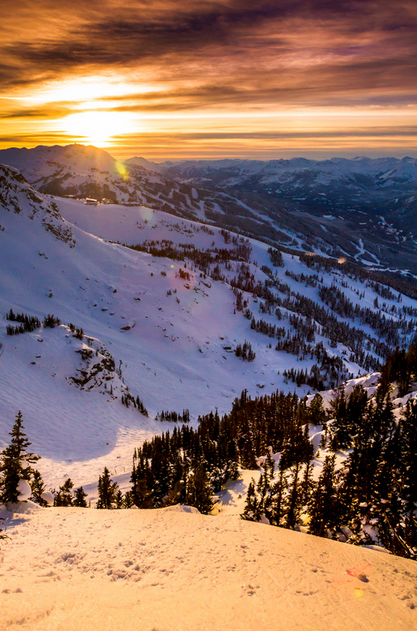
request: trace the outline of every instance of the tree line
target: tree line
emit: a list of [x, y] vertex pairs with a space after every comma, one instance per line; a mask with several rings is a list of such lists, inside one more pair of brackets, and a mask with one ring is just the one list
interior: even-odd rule
[[[391, 398], [392, 378], [402, 394], [417, 377], [417, 346], [412, 346], [408, 352], [396, 350], [384, 365], [376, 394], [370, 399], [359, 384], [347, 395], [344, 388], [337, 389], [328, 411], [324, 408], [322, 398], [317, 394], [309, 401], [296, 395], [279, 392], [251, 398], [245, 390], [235, 400], [229, 413], [220, 417], [217, 412], [199, 417], [197, 429], [185, 424], [156, 436], [134, 451], [130, 490], [123, 494], [106, 467], [99, 479], [97, 508], [162, 507], [178, 503], [188, 504], [207, 514], [212, 510], [215, 496], [227, 481], [238, 479], [240, 467], [260, 471], [259, 481], [250, 483], [242, 517], [247, 520], [266, 521], [273, 525], [294, 529], [305, 527], [309, 533], [359, 544], [378, 543], [398, 555], [417, 559], [417, 402], [408, 401], [399, 420], [395, 418]], [[25, 480], [31, 485], [33, 501], [45, 502], [43, 481], [34, 466], [39, 457], [29, 451], [30, 444], [24, 432], [22, 416], [19, 411], [10, 435], [11, 443], [0, 455], [0, 502], [5, 503], [19, 501], [19, 481]], [[55, 506], [87, 506], [83, 487], [74, 490], [70, 478], [54, 494]], [[313, 468], [319, 465], [310, 438], [310, 425], [322, 430], [321, 448], [325, 456], [318, 479], [313, 478]], [[336, 468], [336, 454], [345, 455], [343, 467]]]

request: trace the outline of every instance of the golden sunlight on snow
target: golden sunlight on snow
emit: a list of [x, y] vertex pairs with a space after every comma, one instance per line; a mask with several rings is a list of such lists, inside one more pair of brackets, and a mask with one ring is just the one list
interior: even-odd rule
[[415, 562], [383, 553], [227, 516], [202, 516], [193, 508], [177, 506], [168, 509], [111, 511], [75, 508], [43, 508], [30, 504], [15, 508], [15, 513], [2, 512], [10, 539], [3, 542], [0, 552], [0, 631], [7, 631], [98, 631], [157, 631], [253, 631], [261, 629], [309, 631], [319, 627], [331, 631], [408, 631], [417, 628], [417, 566]]

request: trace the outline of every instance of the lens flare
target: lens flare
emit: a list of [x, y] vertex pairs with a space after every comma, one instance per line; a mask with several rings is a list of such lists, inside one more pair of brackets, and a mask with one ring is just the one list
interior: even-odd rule
[[128, 171], [126, 167], [123, 162], [116, 161], [115, 165], [118, 172], [121, 177], [124, 181], [128, 181], [129, 180], [129, 176]]

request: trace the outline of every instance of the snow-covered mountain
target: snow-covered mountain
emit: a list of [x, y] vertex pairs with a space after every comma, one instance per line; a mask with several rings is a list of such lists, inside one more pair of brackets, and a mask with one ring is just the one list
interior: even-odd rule
[[39, 147], [33, 149], [9, 149], [0, 151], [0, 161], [18, 168], [35, 188], [47, 193], [64, 196], [104, 198], [123, 203], [140, 204], [191, 219], [203, 219], [230, 230], [240, 230], [255, 237], [295, 250], [313, 251], [358, 262], [362, 265], [417, 273], [416, 261], [417, 163], [415, 158], [347, 159], [339, 158], [323, 161], [315, 161], [302, 158], [269, 161], [235, 160], [167, 162], [158, 164], [136, 157], [120, 163], [103, 150], [79, 145]]
[[191, 187], [181, 185], [160, 173], [158, 166], [140, 158], [135, 158], [124, 163], [116, 160], [105, 151], [91, 146], [75, 145], [66, 146], [40, 146], [33, 149], [9, 149], [0, 151], [0, 162], [7, 164], [19, 169], [25, 177], [37, 190], [54, 195], [95, 198], [99, 200], [105, 198], [109, 201], [134, 204], [147, 203], [174, 213], [183, 211], [185, 215], [195, 214], [196, 210], [190, 202]]
[[[309, 236], [305, 230], [306, 244], [326, 250], [336, 236], [336, 243], [351, 256], [356, 256], [352, 246], [357, 246], [359, 238], [368, 244], [370, 254], [386, 262], [393, 261], [388, 248], [396, 248], [400, 260], [407, 250], [415, 260], [415, 247], [417, 232], [417, 159], [409, 157], [372, 159], [362, 157], [351, 160], [341, 158], [319, 161], [296, 158], [290, 160], [252, 161], [248, 160], [186, 161], [175, 164], [169, 163], [161, 165], [167, 174], [190, 184], [226, 191], [255, 208], [259, 205], [269, 217], [274, 218], [278, 214], [285, 225], [291, 225], [282, 213], [283, 209], [302, 214], [300, 220], [305, 220], [305, 214], [316, 217], [316, 226], [330, 232], [330, 243], [323, 243], [315, 229]], [[345, 241], [333, 231], [337, 227], [345, 231]]]
[[[0, 185], [0, 345], [1, 387], [0, 414], [1, 446], [7, 443], [7, 433], [18, 409], [22, 410], [35, 451], [42, 456], [41, 469], [51, 485], [72, 474], [83, 485], [95, 480], [105, 465], [119, 473], [129, 470], [133, 445], [173, 425], [154, 421], [157, 412], [190, 410], [192, 420], [213, 409], [227, 413], [234, 398], [245, 388], [254, 395], [278, 389], [302, 392], [335, 385], [343, 378], [376, 369], [386, 353], [397, 345], [409, 345], [415, 332], [417, 302], [401, 292], [383, 286], [369, 275], [358, 276], [357, 270], [344, 272], [344, 264], [329, 266], [319, 259], [269, 251], [266, 244], [213, 227], [142, 206], [103, 205], [87, 206], [78, 200], [49, 197], [34, 190], [15, 169], [1, 166]], [[9, 336], [6, 329], [21, 326], [9, 316], [10, 312], [38, 319], [40, 325], [24, 333]], [[254, 354], [253, 361], [245, 361], [239, 352], [246, 343]], [[138, 399], [150, 414], [143, 417]], [[127, 243], [135, 249], [116, 244]]]
[[417, 159], [406, 157], [402, 159], [394, 158], [383, 158], [373, 159], [365, 157], [358, 157], [353, 159], [337, 158], [322, 161], [299, 158], [264, 161], [256, 160], [202, 160], [198, 161], [188, 160], [175, 163], [169, 162], [159, 164], [160, 169], [184, 176], [200, 178], [205, 177], [222, 183], [226, 186], [232, 186], [234, 178], [239, 178], [241, 183], [253, 175], [260, 175], [262, 183], [293, 181], [294, 185], [301, 173], [309, 174], [311, 182], [326, 184], [344, 178], [353, 185], [355, 176], [366, 176], [373, 179], [376, 185], [392, 180], [398, 183], [415, 182], [417, 178]]

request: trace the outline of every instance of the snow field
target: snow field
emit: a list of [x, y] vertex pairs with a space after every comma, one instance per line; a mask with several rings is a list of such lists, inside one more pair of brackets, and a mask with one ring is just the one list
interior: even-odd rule
[[303, 631], [324, 627], [330, 631], [392, 631], [409, 631], [417, 625], [417, 570], [414, 562], [384, 554], [286, 530], [224, 517], [203, 516], [188, 507], [153, 510], [104, 511], [68, 508], [43, 509], [29, 504], [10, 513], [3, 510], [10, 539], [2, 543], [0, 554], [0, 629], [6, 631], [98, 630], [111, 631], [118, 629], [149, 631], [208, 631], [228, 629], [243, 631], [272, 627], [278, 631], [292, 628]]

